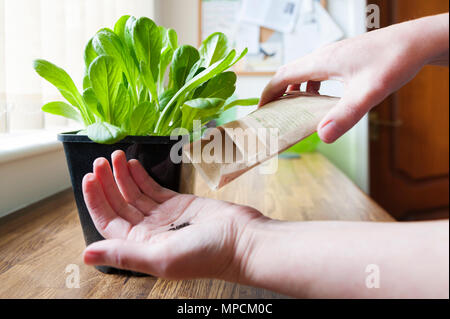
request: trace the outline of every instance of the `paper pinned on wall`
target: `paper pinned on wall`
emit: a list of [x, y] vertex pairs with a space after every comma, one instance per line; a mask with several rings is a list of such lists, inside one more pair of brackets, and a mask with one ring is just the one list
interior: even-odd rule
[[238, 20], [238, 13], [240, 9], [241, 2], [238, 0], [222, 0], [218, 1], [204, 1], [202, 4], [203, 15], [202, 13], [202, 41], [210, 34], [214, 32], [222, 32], [226, 34], [235, 47], [239, 50], [243, 50], [244, 48], [248, 48], [250, 54], [259, 54], [259, 43], [260, 31], [259, 26], [243, 22]]
[[260, 51], [260, 45], [259, 41], [260, 37], [260, 29], [258, 25], [251, 24], [243, 22], [240, 22], [237, 31], [238, 36], [234, 36], [235, 47], [239, 52], [246, 48], [248, 49], [248, 54], [258, 54]]
[[301, 12], [297, 25], [293, 33], [285, 33], [283, 41], [284, 47], [284, 63], [288, 63], [300, 57], [310, 53], [318, 48], [343, 38], [344, 34], [340, 27], [335, 22], [324, 8], [315, 0], [312, 5], [314, 10], [313, 19], [303, 19]]
[[300, 0], [243, 0], [241, 9], [240, 20], [268, 28], [282, 33], [291, 32], [294, 30], [298, 16], [300, 4]]
[[302, 0], [301, 2], [300, 9], [301, 15], [300, 13], [299, 21], [303, 22], [301, 23], [313, 22], [314, 20], [314, 1], [316, 0]]
[[238, 15], [237, 17], [237, 12], [239, 12], [240, 6], [241, 4], [239, 0], [224, 0], [220, 1], [202, 1], [202, 32], [201, 36], [203, 41], [206, 37], [210, 34], [214, 32], [221, 32], [225, 33], [228, 37], [233, 38], [233, 36], [237, 31], [238, 24], [237, 23]]

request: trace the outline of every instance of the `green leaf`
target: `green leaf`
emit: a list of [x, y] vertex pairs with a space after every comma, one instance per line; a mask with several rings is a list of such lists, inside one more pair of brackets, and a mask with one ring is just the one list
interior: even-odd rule
[[42, 77], [55, 86], [70, 103], [77, 106], [77, 101], [76, 97], [79, 93], [72, 79], [63, 69], [58, 67], [52, 63], [44, 60], [38, 59], [33, 62], [33, 66], [37, 73]]
[[76, 134], [77, 135], [87, 135], [87, 129], [83, 129], [79, 130]]
[[[135, 104], [138, 101], [136, 89], [137, 75], [138, 73], [137, 66], [134, 61], [130, 52], [117, 34], [110, 29], [104, 28], [97, 32], [92, 41], [94, 49], [98, 55], [106, 55], [117, 59], [123, 71], [130, 86], [130, 90]], [[127, 22], [131, 20], [134, 17], [130, 17]], [[126, 29], [124, 37], [126, 38]]]
[[52, 114], [62, 116], [76, 121], [82, 123], [83, 121], [80, 114], [74, 106], [65, 103], [57, 101], [58, 102], [51, 102], [46, 104], [42, 107], [42, 111]]
[[197, 75], [206, 69], [206, 68], [202, 66], [204, 62], [204, 59], [199, 59], [192, 67], [187, 77], [185, 82], [188, 82]]
[[131, 110], [131, 100], [127, 90], [123, 84], [120, 84], [117, 95], [114, 105], [112, 115], [113, 120], [113, 124], [119, 126], [123, 126], [127, 122], [128, 116]]
[[106, 122], [97, 122], [87, 127], [87, 134], [89, 138], [93, 141], [97, 143], [104, 144], [113, 144], [118, 142], [127, 136], [127, 132], [123, 129], [119, 127], [113, 125]]
[[246, 99], [238, 99], [230, 102], [225, 105], [224, 106], [222, 111], [225, 111], [235, 106], [250, 106], [257, 105], [259, 102], [259, 98], [250, 98]]
[[104, 114], [101, 106], [92, 88], [88, 88], [83, 91], [83, 98], [88, 108], [88, 110], [102, 120], [105, 120]]
[[199, 50], [200, 52], [200, 56], [205, 59], [204, 64], [205, 67], [209, 67], [216, 62], [223, 59], [228, 55], [231, 50], [226, 35], [220, 32], [216, 32], [208, 36], [202, 43]]
[[116, 59], [110, 56], [101, 55], [92, 62], [89, 69], [89, 77], [95, 94], [102, 107], [103, 113], [107, 122], [112, 123], [112, 112], [120, 83], [122, 79], [122, 70]]
[[194, 94], [194, 98], [200, 97], [201, 98], [218, 98], [227, 99], [232, 96], [236, 88], [235, 84], [237, 78], [235, 73], [231, 71], [221, 73], [215, 76], [196, 90], [196, 93]]
[[172, 103], [180, 96], [198, 86], [202, 84], [212, 78], [216, 75], [224, 71], [234, 64], [245, 55], [245, 51], [236, 59], [236, 50], [231, 50], [227, 56], [222, 60], [218, 61], [209, 67], [198, 74], [184, 85], [177, 93], [173, 98], [167, 107]]
[[124, 60], [125, 62], [125, 53], [123, 44], [119, 36], [111, 30], [107, 28], [103, 28], [96, 33], [92, 40], [92, 44], [93, 48], [98, 55], [104, 55], [113, 57], [125, 65]]
[[88, 124], [93, 122], [93, 116], [87, 113], [86, 107], [80, 93], [79, 92], [70, 76], [62, 69], [50, 62], [40, 59], [36, 59], [38, 60], [33, 61], [33, 66], [35, 70], [38, 74], [56, 87], [67, 101], [78, 108], [85, 123]]
[[150, 101], [150, 96], [149, 91], [145, 85], [139, 89], [139, 103], [145, 102], [146, 101]]
[[222, 107], [226, 100], [218, 98], [198, 98], [190, 101], [186, 101], [182, 107], [182, 127], [183, 127], [189, 130], [192, 130], [194, 120], [202, 120], [210, 117], [218, 112]]
[[199, 52], [193, 47], [188, 45], [184, 45], [177, 48], [173, 56], [171, 67], [170, 77], [172, 78], [173, 87], [178, 91], [184, 85], [187, 78], [192, 68], [195, 64], [200, 58]]
[[152, 99], [152, 101], [155, 101], [158, 105], [158, 100], [157, 87], [152, 74], [151, 69], [144, 61], [140, 61], [140, 71], [145, 85], [148, 89], [150, 92]]
[[93, 43], [93, 39], [91, 38], [88, 42], [85, 47], [84, 52], [85, 69], [88, 70], [90, 65], [94, 59], [98, 56], [97, 52], [94, 50]]
[[124, 44], [127, 49], [127, 51], [131, 56], [131, 61], [132, 59], [137, 67], [138, 65], [138, 61], [136, 56], [134, 47], [133, 42], [133, 30], [136, 20], [135, 16], [130, 16], [126, 22], [124, 32], [124, 40], [125, 40]]
[[87, 69], [86, 73], [83, 78], [83, 90], [85, 90], [91, 87], [92, 86], [89, 79], [88, 71]]
[[[161, 129], [161, 124], [167, 121], [168, 117], [170, 117], [171, 112], [178, 98], [185, 95], [186, 93], [212, 78], [213, 77], [218, 74], [229, 68], [229, 66], [237, 61], [235, 58], [236, 54], [236, 50], [231, 50], [229, 54], [222, 60], [215, 63], [197, 75], [185, 84], [172, 98], [166, 106], [162, 112], [160, 116], [156, 125], [155, 131], [158, 133]], [[242, 57], [243, 53], [239, 56]]]
[[206, 115], [202, 117], [202, 123], [206, 123], [212, 120], [220, 118], [226, 111], [233, 107], [240, 106], [252, 106], [258, 104], [259, 100], [258, 98], [250, 98], [246, 99], [234, 100], [232, 101], [227, 103], [227, 102], [219, 109], [218, 109], [216, 113], [210, 115]]
[[228, 67], [229, 68], [231, 68], [233, 66], [245, 56], [248, 52], [248, 48], [245, 48], [241, 53], [241, 54], [234, 59]]
[[[167, 68], [170, 64], [172, 60], [174, 53], [178, 46], [177, 41], [178, 41], [176, 32], [172, 29], [167, 29], [161, 26], [159, 26], [162, 37], [162, 47], [163, 47], [160, 58], [157, 84], [158, 88], [158, 93], [159, 95], [163, 92], [164, 88], [164, 80]], [[169, 85], [171, 88], [172, 84], [169, 80]]]
[[160, 104], [159, 109], [161, 112], [175, 94], [176, 92], [176, 90], [172, 89], [166, 89], [159, 97], [159, 102]]
[[175, 30], [170, 28], [166, 29], [160, 25], [160, 29], [162, 37], [162, 46], [164, 51], [164, 48], [169, 47], [173, 49], [174, 50], [176, 50], [178, 46], [178, 38], [177, 34]]
[[198, 110], [202, 112], [207, 111], [208, 113], [219, 106], [221, 106], [225, 103], [225, 99], [215, 98], [199, 98], [194, 100], [186, 101], [183, 106], [184, 107], [189, 107], [190, 109], [194, 109]]
[[173, 53], [174, 53], [173, 49], [169, 47], [166, 47], [162, 53], [161, 52], [159, 67], [158, 79], [157, 83], [158, 89], [158, 93], [161, 94], [164, 90], [164, 79], [166, 72], [167, 68], [169, 65], [173, 57]]
[[124, 15], [118, 19], [114, 26], [114, 33], [116, 33], [122, 41], [124, 44], [125, 42], [125, 32], [126, 24], [128, 20], [131, 17], [128, 15]]
[[136, 107], [133, 111], [131, 115], [130, 122], [130, 129], [131, 135], [136, 135], [138, 136], [143, 135], [147, 135], [153, 132], [155, 122], [155, 118], [157, 114], [154, 104], [147, 102], [143, 102]]
[[143, 17], [136, 20], [134, 20], [131, 26], [132, 34], [132, 42], [138, 63], [145, 62], [146, 65], [150, 67], [153, 79], [158, 79], [159, 68], [159, 64], [162, 46], [162, 38], [160, 30], [156, 24], [151, 19]]

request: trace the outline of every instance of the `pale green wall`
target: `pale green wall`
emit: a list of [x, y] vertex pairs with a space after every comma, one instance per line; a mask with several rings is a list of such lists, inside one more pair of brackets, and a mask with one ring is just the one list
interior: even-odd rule
[[332, 144], [321, 143], [317, 149], [323, 154], [334, 164], [339, 168], [365, 192], [369, 193], [369, 176], [368, 172], [369, 168], [368, 133], [368, 125], [367, 116], [350, 131]]
[[[337, 141], [331, 145], [321, 144], [318, 149], [325, 155], [338, 167], [352, 179], [363, 191], [369, 193], [369, 158], [368, 119], [366, 115], [355, 127]], [[366, 12], [366, 0], [328, 0], [328, 11], [337, 23], [343, 30], [347, 37], [353, 37], [366, 32], [365, 24]]]

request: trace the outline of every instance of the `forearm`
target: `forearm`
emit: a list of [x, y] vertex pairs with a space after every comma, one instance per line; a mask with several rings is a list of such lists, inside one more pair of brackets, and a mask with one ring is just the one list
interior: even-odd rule
[[407, 41], [410, 54], [416, 56], [424, 65], [428, 64], [441, 65], [448, 65], [449, 61], [449, 17], [448, 12], [444, 14], [436, 15], [414, 20], [401, 24], [397, 25], [403, 35], [404, 41]]
[[[296, 297], [329, 298], [428, 297], [448, 297], [449, 242], [448, 231], [448, 222], [410, 223], [324, 222], [283, 222], [266, 220], [249, 226], [245, 239], [247, 243], [246, 252], [240, 265], [240, 276], [237, 280], [241, 283], [265, 288]], [[370, 273], [366, 273], [367, 265], [376, 265], [380, 272], [380, 287], [369, 289], [366, 285], [366, 280]]]

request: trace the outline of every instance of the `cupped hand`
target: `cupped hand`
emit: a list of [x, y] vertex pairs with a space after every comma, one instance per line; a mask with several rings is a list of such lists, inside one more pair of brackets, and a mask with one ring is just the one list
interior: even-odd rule
[[261, 106], [283, 95], [286, 91], [299, 90], [301, 84], [306, 82], [308, 93], [318, 93], [320, 86], [320, 81], [329, 80], [337, 80], [344, 83], [345, 89], [344, 95], [335, 107], [322, 119], [317, 128], [318, 134], [323, 141], [329, 143], [333, 142], [358, 122], [370, 109], [378, 104], [394, 91], [398, 89], [414, 77], [414, 76], [427, 61], [427, 55], [421, 51], [422, 47], [414, 49], [414, 41], [411, 35], [414, 30], [415, 25], [400, 24], [395, 26], [367, 33], [358, 37], [337, 42], [317, 50], [310, 54], [280, 68], [263, 91], [260, 101]]
[[236, 205], [226, 202], [177, 193], [162, 187], [153, 180], [137, 160], [127, 161], [124, 152], [117, 151], [112, 154], [114, 176], [108, 161], [104, 158], [98, 158], [94, 163], [93, 173], [87, 174], [83, 180], [83, 191], [86, 204], [96, 227], [106, 240], [91, 244], [84, 252], [84, 263], [91, 265], [106, 265], [150, 274], [160, 277], [175, 279], [183, 279], [201, 277], [211, 277], [232, 280], [237, 276], [245, 260], [245, 252], [248, 248], [249, 241], [245, 229], [251, 223], [264, 217], [254, 208]]

